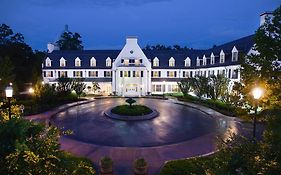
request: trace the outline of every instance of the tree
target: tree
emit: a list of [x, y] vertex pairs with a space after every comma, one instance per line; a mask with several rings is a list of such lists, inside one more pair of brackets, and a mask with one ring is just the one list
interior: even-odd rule
[[28, 174], [61, 174], [63, 175], [74, 174], [78, 175], [83, 174], [89, 175], [96, 174], [89, 160], [82, 158], [78, 158], [71, 155], [70, 154], [60, 150], [58, 141], [59, 135], [59, 130], [54, 127], [46, 127], [42, 125], [19, 118], [15, 118], [0, 124], [0, 163], [0, 172], [3, 174], [17, 174], [21, 175]]
[[246, 57], [245, 63], [242, 66], [241, 74], [242, 82], [243, 87], [241, 91], [244, 101], [254, 107], [254, 101], [251, 95], [252, 88], [256, 86], [262, 86], [265, 90], [264, 98], [260, 101], [260, 105], [264, 107], [264, 109], [269, 108], [276, 106], [281, 107], [281, 95], [280, 91], [281, 87], [281, 67], [280, 65], [281, 53], [281, 7], [280, 5], [273, 13], [272, 19], [267, 19], [264, 25], [259, 28], [256, 32], [254, 39], [255, 39], [255, 45], [254, 49], [256, 53]]
[[220, 75], [213, 75], [209, 77], [209, 87], [210, 92], [208, 93], [211, 98], [215, 100], [220, 98], [221, 99], [226, 98], [224, 97], [228, 96], [228, 87], [230, 80], [223, 75], [219, 74]]
[[7, 56], [3, 58], [0, 55], [0, 69], [1, 67], [0, 72], [0, 92], [3, 92], [6, 86], [8, 86], [10, 82], [14, 82], [15, 78], [14, 69], [14, 67], [9, 57]]
[[86, 84], [84, 82], [83, 84], [83, 79], [74, 79], [72, 83], [72, 87], [71, 85], [72, 90], [74, 90], [78, 96], [78, 98], [79, 98], [85, 89], [86, 88]]
[[203, 76], [197, 76], [195, 77], [190, 79], [191, 81], [191, 85], [193, 89], [194, 90], [196, 95], [200, 98], [204, 97], [203, 96], [208, 94], [209, 90], [209, 86], [208, 82], [209, 82], [208, 78], [207, 78]]
[[96, 82], [92, 82], [93, 90], [95, 94], [96, 91], [101, 89], [98, 83]]
[[25, 43], [23, 35], [19, 33], [14, 33], [12, 29], [6, 24], [0, 24], [0, 57], [4, 58], [8, 56], [11, 62], [11, 67], [14, 67], [13, 73], [14, 75], [14, 80], [13, 85], [21, 91], [26, 89], [25, 83], [34, 83], [40, 79], [41, 75], [41, 66], [42, 60], [45, 55], [44, 53], [40, 52], [41, 54], [34, 53], [30, 46]]
[[60, 40], [56, 42], [59, 46], [60, 50], [83, 50], [83, 47], [80, 34], [76, 33], [77, 32], [73, 33], [68, 31], [66, 31], [62, 33]]
[[72, 89], [73, 79], [65, 77], [60, 77], [58, 80], [58, 85], [56, 89], [58, 92], [63, 94], [70, 93]]
[[132, 98], [128, 98], [126, 101], [130, 106], [131, 107], [133, 106], [131, 105], [137, 101]]
[[187, 78], [186, 79], [182, 79], [181, 81], [177, 83], [180, 89], [184, 96], [188, 95], [188, 93], [189, 93], [191, 89], [191, 84], [192, 86], [191, 82], [191, 79]]

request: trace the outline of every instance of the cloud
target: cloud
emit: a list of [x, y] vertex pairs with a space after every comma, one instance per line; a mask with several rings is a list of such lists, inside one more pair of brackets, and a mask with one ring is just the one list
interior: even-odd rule
[[126, 5], [135, 6], [147, 4], [152, 3], [158, 3], [172, 1], [170, 0], [27, 0], [29, 3], [40, 6], [52, 6], [63, 5], [74, 4], [96, 6], [113, 6]]

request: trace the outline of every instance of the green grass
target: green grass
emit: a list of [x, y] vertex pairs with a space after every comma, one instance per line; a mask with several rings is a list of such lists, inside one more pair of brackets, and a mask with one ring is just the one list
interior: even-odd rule
[[209, 169], [213, 169], [213, 160], [216, 157], [213, 155], [209, 155], [211, 156], [203, 157], [192, 158], [188, 159], [171, 161], [165, 164], [160, 173], [160, 175], [201, 175], [208, 174], [205, 172]]
[[151, 109], [146, 106], [140, 105], [132, 105], [131, 107], [128, 105], [119, 105], [121, 106], [117, 106], [112, 109], [111, 112], [115, 114], [126, 116], [137, 116], [150, 114], [152, 111]]

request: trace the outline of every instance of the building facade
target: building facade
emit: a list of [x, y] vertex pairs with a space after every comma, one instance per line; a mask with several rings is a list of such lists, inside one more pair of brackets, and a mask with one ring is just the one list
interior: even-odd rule
[[56, 84], [59, 77], [82, 78], [87, 86], [86, 91], [92, 94], [92, 82], [96, 82], [101, 86], [100, 93], [107, 94], [115, 94], [121, 96], [143, 96], [153, 94], [174, 93], [180, 91], [177, 84], [181, 79], [198, 76], [207, 76], [221, 74], [230, 79], [232, 83], [240, 80], [240, 74], [239, 70], [240, 66], [239, 58], [243, 55], [251, 54], [254, 43], [252, 35], [245, 37], [210, 49], [202, 50], [191, 49], [182, 51], [172, 50], [143, 50], [139, 47], [137, 37], [127, 37], [125, 45], [122, 50], [95, 50], [65, 51], [57, 50], [54, 45], [48, 43], [48, 53], [43, 64], [43, 78], [45, 83]]

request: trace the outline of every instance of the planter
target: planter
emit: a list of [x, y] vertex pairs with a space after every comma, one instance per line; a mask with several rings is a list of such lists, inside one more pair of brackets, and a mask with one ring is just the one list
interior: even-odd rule
[[140, 158], [138, 159], [136, 159], [134, 163], [134, 174], [137, 175], [147, 175], [148, 166], [146, 161], [144, 160], [146, 159]]
[[100, 169], [100, 175], [113, 175], [113, 162], [111, 158], [107, 157], [103, 157], [100, 161], [99, 163]]

